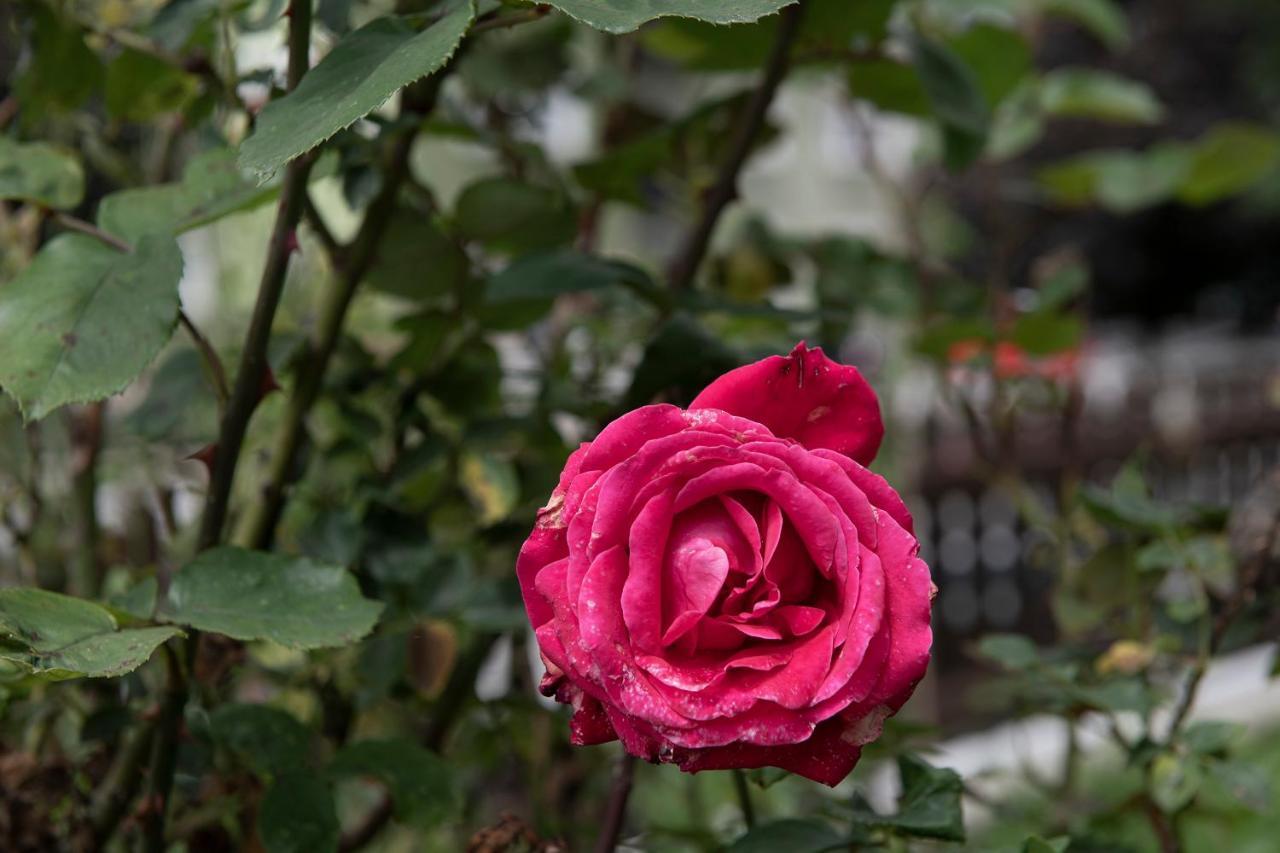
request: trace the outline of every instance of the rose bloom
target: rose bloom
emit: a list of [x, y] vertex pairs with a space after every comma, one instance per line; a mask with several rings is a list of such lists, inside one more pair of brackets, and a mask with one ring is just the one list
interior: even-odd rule
[[571, 455], [516, 564], [519, 581], [546, 669], [541, 691], [573, 707], [571, 741], [579, 746], [619, 739], [630, 754], [692, 771], [775, 766], [833, 786], [849, 775], [864, 745], [879, 735], [884, 719], [901, 708], [926, 670], [931, 646], [930, 607], [936, 590], [918, 553], [910, 514], [893, 488], [867, 468], [884, 434], [876, 396], [859, 372], [801, 344], [787, 357], [777, 356], [731, 371], [707, 387], [686, 410], [670, 405], [649, 405], [622, 416]]

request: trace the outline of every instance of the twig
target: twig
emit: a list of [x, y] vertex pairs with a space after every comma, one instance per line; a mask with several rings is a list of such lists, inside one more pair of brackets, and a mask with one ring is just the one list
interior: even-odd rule
[[319, 240], [328, 254], [335, 268], [341, 268], [344, 248], [335, 237], [317, 208], [309, 193], [304, 196], [303, 219]]
[[200, 353], [213, 382], [215, 392], [220, 408], [225, 407], [230, 397], [230, 388], [224, 367], [216, 350], [183, 309], [179, 309], [179, 321], [187, 331]]
[[742, 770], [734, 769], [732, 773], [735, 789], [745, 824], [748, 829], [754, 828], [756, 822], [754, 808], [751, 798], [746, 775]]
[[798, 34], [805, 4], [798, 3], [783, 9], [777, 34], [760, 84], [752, 93], [735, 127], [728, 149], [728, 153], [715, 181], [705, 195], [701, 215], [668, 269], [668, 281], [672, 291], [679, 292], [689, 288], [706, 254], [716, 226], [723, 211], [737, 196], [738, 178], [756, 139], [764, 127], [769, 108], [789, 68], [791, 50]]
[[91, 599], [97, 597], [100, 580], [101, 565], [98, 557], [99, 525], [96, 503], [98, 480], [97, 474], [99, 461], [104, 444], [105, 401], [98, 401], [73, 414], [71, 427], [72, 447], [71, 464], [76, 513], [76, 551], [71, 566], [71, 577], [74, 594]]
[[636, 760], [634, 756], [624, 752], [618, 762], [602, 828], [594, 849], [595, 853], [612, 853], [616, 848], [623, 829], [630, 793], [633, 785], [634, 771]]
[[116, 236], [111, 234], [88, 222], [62, 212], [56, 212], [51, 215], [51, 220], [62, 228], [92, 237], [109, 246], [125, 253], [131, 253], [134, 249], [129, 243]]
[[480, 19], [470, 30], [470, 35], [475, 35], [485, 32], [509, 28], [542, 19], [550, 13], [552, 7], [545, 5], [541, 5], [528, 9], [519, 11], [504, 15], [496, 15]]

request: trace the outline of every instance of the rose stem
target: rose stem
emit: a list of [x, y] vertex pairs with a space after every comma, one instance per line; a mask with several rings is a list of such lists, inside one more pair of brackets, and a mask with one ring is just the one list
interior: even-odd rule
[[734, 769], [732, 773], [735, 787], [746, 828], [750, 829], [755, 826], [755, 813], [751, 798], [746, 775], [743, 771]]
[[636, 759], [629, 754], [624, 753], [618, 763], [601, 833], [594, 848], [595, 853], [612, 853], [616, 848], [625, 820], [627, 804], [632, 787]]

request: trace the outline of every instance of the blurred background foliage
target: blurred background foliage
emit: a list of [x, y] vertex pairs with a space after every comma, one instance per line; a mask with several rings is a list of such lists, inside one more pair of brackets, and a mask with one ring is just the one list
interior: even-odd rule
[[[730, 0], [676, 0], [661, 7], [693, 16], [654, 19], [621, 0], [481, 3], [457, 53], [432, 45], [463, 3], [317, 0], [308, 41], [313, 90], [282, 97], [289, 17], [285, 0], [24, 0], [0, 6], [0, 388], [0, 585], [60, 591], [105, 603], [109, 628], [152, 624], [200, 538], [200, 516], [264, 263], [283, 259], [284, 290], [231, 498], [228, 541], [351, 570], [363, 596], [384, 606], [368, 638], [308, 652], [258, 626], [244, 634], [212, 624], [188, 662], [164, 654], [116, 679], [48, 680], [92, 671], [52, 660], [9, 597], [0, 609], [0, 849], [131, 849], [155, 824], [153, 749], [176, 666], [188, 667], [193, 689], [177, 698], [173, 792], [160, 845], [183, 850], [587, 850], [600, 827], [616, 748], [570, 749], [565, 714], [536, 695], [541, 668], [514, 579], [514, 558], [571, 449], [624, 410], [658, 400], [684, 404], [722, 371], [807, 340], [863, 370], [882, 396], [889, 436], [876, 467], [906, 494], [938, 584], [935, 666], [916, 697], [848, 781], [833, 791], [773, 772], [684, 776], [669, 767], [640, 767], [622, 843], [635, 850], [1005, 849], [1022, 851], [1273, 850], [1280, 833], [1279, 693], [1273, 684], [1280, 445], [1280, 7], [1262, 0], [814, 0], [751, 24], [717, 25]], [[141, 301], [90, 299], [78, 323], [124, 331], [62, 385], [29, 379], [62, 355], [34, 350], [30, 298], [123, 280], [164, 310], [179, 293], [187, 332], [145, 325]], [[272, 239], [291, 180], [305, 187], [300, 226]], [[346, 97], [330, 54], [385, 84]], [[112, 246], [132, 247], [139, 270], [123, 270]]]

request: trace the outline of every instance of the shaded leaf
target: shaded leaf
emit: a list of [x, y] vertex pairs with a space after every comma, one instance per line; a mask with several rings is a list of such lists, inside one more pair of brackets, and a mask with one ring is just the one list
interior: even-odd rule
[[380, 17], [346, 37], [305, 76], [295, 91], [268, 104], [259, 115], [255, 131], [241, 146], [240, 163], [264, 178], [291, 160], [313, 148], [385, 103], [397, 90], [441, 68], [453, 54], [474, 17], [474, 0], [447, 0], [439, 16]]
[[1112, 0], [1041, 0], [1042, 7], [1048, 12], [1073, 20], [1091, 32], [1111, 50], [1120, 50], [1128, 46], [1131, 40], [1129, 25], [1125, 12]]
[[492, 453], [469, 451], [462, 453], [459, 466], [459, 482], [478, 513], [477, 520], [481, 526], [490, 526], [507, 518], [514, 509], [519, 499], [519, 482], [515, 466], [507, 459]]
[[144, 369], [170, 337], [178, 315], [178, 285], [183, 269], [182, 255], [172, 237], [147, 237], [130, 253], [123, 253], [81, 234], [62, 234], [47, 243], [31, 265], [0, 291], [0, 385], [19, 402], [25, 418], [35, 421], [64, 404], [97, 400], [121, 391]]
[[115, 118], [135, 122], [144, 122], [158, 115], [183, 109], [198, 92], [199, 86], [197, 78], [160, 59], [135, 50], [126, 49], [107, 66], [105, 78], [105, 100], [108, 113]]
[[369, 633], [377, 621], [383, 605], [362, 597], [354, 577], [342, 567], [322, 564], [303, 558], [224, 547], [204, 552], [176, 574], [161, 610], [164, 619], [243, 640], [270, 640], [289, 647], [305, 649], [346, 645]]
[[234, 152], [228, 149], [215, 149], [195, 157], [185, 168], [181, 182], [128, 189], [108, 195], [98, 207], [97, 222], [102, 229], [133, 244], [148, 234], [180, 234], [232, 214], [255, 208], [272, 200], [279, 192], [275, 186], [256, 186], [245, 179], [236, 163]]
[[1035, 665], [1040, 659], [1038, 651], [1034, 643], [1027, 637], [1015, 634], [992, 634], [982, 637], [978, 643], [977, 650], [981, 656], [999, 664], [1008, 670], [1023, 670]]
[[45, 678], [58, 679], [81, 677], [115, 677], [129, 672], [144, 664], [159, 645], [183, 632], [168, 626], [119, 630], [116, 620], [106, 608], [91, 602], [44, 590], [29, 588], [0, 589], [0, 659], [16, 662]]
[[335, 755], [329, 767], [329, 774], [336, 776], [371, 776], [383, 782], [391, 793], [397, 819], [420, 828], [430, 828], [448, 819], [459, 805], [460, 797], [450, 766], [433, 753], [411, 742], [396, 740], [369, 740], [355, 743], [345, 747]]
[[1197, 142], [1187, 176], [1178, 193], [1179, 199], [1188, 204], [1203, 205], [1218, 201], [1245, 190], [1275, 168], [1280, 158], [1280, 135], [1260, 127], [1242, 124], [1224, 124], [1214, 128]]
[[1151, 796], [1155, 803], [1164, 811], [1170, 813], [1179, 811], [1193, 799], [1199, 789], [1203, 776], [1198, 760], [1177, 755], [1168, 751], [1156, 757], [1151, 767]]
[[562, 244], [570, 240], [576, 231], [576, 222], [572, 208], [565, 197], [554, 190], [507, 177], [495, 177], [479, 181], [467, 187], [456, 202], [455, 226], [460, 236], [482, 242], [496, 249], [513, 252], [525, 252]]
[[265, 705], [232, 703], [220, 706], [211, 713], [209, 719], [210, 734], [215, 741], [235, 753], [260, 775], [279, 775], [305, 766], [311, 754], [311, 733], [292, 715], [282, 710]]
[[72, 153], [45, 142], [19, 143], [7, 137], [0, 136], [0, 199], [26, 201], [53, 208], [68, 209], [78, 205], [84, 196], [84, 173], [79, 161]]
[[751, 22], [791, 4], [795, 0], [549, 0], [548, 4], [593, 28], [612, 33], [630, 32], [648, 21], [667, 16], [686, 17], [719, 24], [744, 23]]
[[1158, 122], [1164, 114], [1163, 106], [1146, 84], [1101, 70], [1081, 68], [1065, 68], [1048, 72], [1041, 81], [1041, 106], [1047, 114], [1061, 117], [1091, 119], [1105, 122], [1148, 124]]
[[268, 788], [261, 801], [257, 818], [258, 834], [267, 853], [327, 853], [338, 849], [340, 827], [332, 794], [328, 785], [321, 777], [305, 772], [294, 772], [280, 777]]
[[411, 300], [428, 300], [453, 294], [466, 282], [469, 270], [467, 254], [433, 222], [430, 216], [405, 208], [399, 208], [393, 215], [380, 242], [376, 259], [367, 276], [368, 284], [376, 290]]

